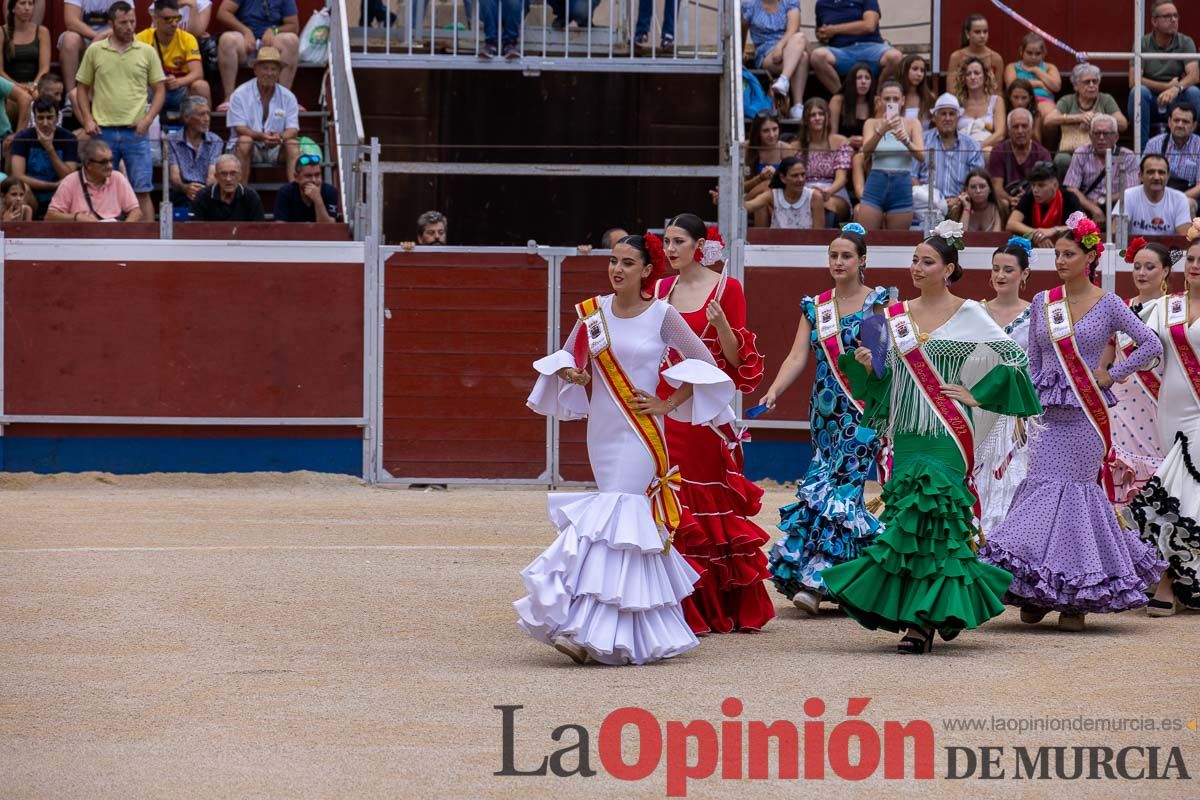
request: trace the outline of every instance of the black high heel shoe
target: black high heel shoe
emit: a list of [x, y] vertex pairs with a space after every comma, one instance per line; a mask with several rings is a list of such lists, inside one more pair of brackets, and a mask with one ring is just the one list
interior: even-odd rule
[[931, 652], [933, 644], [933, 633], [932, 629], [909, 628], [907, 633], [900, 641], [897, 646], [897, 652], [901, 654], [922, 654]]

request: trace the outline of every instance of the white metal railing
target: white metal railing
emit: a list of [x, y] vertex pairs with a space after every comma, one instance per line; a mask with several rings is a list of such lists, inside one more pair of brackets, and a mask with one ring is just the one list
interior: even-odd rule
[[[347, 17], [355, 64], [362, 67], [391, 67], [461, 69], [498, 68], [537, 72], [542, 71], [721, 72], [725, 33], [720, 22], [725, 19], [727, 6], [738, 7], [734, 0], [553, 0], [535, 5], [524, 0], [464, 0], [430, 6], [431, 0], [354, 0]], [[345, 5], [333, 13], [348, 14]]]
[[346, 0], [334, 0], [331, 19], [328, 75], [331, 95], [329, 105], [332, 111], [337, 142], [335, 155], [338, 173], [341, 205], [347, 222], [351, 225], [353, 238], [362, 239], [363, 194], [362, 173], [357, 165], [364, 150], [365, 135], [351, 60], [350, 36], [346, 24], [347, 17]]

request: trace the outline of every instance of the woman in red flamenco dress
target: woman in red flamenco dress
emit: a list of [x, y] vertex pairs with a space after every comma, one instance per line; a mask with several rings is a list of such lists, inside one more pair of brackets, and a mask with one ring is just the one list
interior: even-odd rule
[[[760, 511], [762, 490], [744, 477], [741, 443], [731, 424], [703, 426], [682, 425], [667, 418], [666, 433], [671, 462], [681, 470], [683, 515], [673, 543], [702, 576], [693, 594], [683, 601], [685, 617], [696, 634], [759, 630], [776, 615], [764, 581], [771, 577], [763, 548], [770, 536], [749, 519]], [[721, 243], [715, 228], [709, 231], [699, 217], [687, 213], [672, 219], [664, 231], [663, 256], [679, 274], [660, 280], [655, 295], [673, 305], [710, 350], [720, 368], [733, 379], [739, 392], [751, 393], [763, 378], [763, 361], [755, 346], [755, 336], [746, 327], [745, 297], [739, 281], [717, 274], [704, 264], [718, 262]], [[672, 391], [665, 383], [660, 383], [660, 393]], [[667, 358], [673, 362], [679, 357], [671, 351]]]

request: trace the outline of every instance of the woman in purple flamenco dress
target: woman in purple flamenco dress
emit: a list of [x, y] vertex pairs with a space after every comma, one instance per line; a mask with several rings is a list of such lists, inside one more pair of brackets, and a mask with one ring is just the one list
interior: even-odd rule
[[[1059, 611], [1059, 629], [1081, 632], [1087, 613], [1118, 612], [1147, 605], [1146, 591], [1165, 567], [1154, 548], [1140, 540], [1136, 532], [1122, 529], [1099, 479], [1108, 453], [1101, 431], [1112, 431], [1106, 408], [1116, 403], [1108, 387], [1153, 364], [1163, 351], [1160, 340], [1116, 295], [1103, 291], [1092, 282], [1103, 247], [1093, 222], [1072, 215], [1070, 232], [1057, 242], [1055, 265], [1063, 286], [1036, 295], [1032, 304], [1029, 353], [1030, 371], [1045, 413], [1031, 431], [1028, 476], [1017, 490], [1005, 521], [989, 535], [979, 559], [1010, 571], [1015, 577], [1003, 600], [1021, 608], [1021, 622], [1037, 624], [1051, 611]], [[1100, 363], [1108, 341], [1120, 330], [1134, 340], [1137, 349], [1116, 367]]]

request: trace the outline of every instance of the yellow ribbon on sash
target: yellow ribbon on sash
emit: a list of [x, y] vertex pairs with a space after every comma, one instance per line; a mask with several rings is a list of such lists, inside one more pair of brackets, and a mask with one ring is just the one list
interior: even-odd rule
[[[646, 495], [650, 500], [656, 524], [665, 529], [667, 535], [664, 552], [669, 548], [681, 517], [681, 506], [678, 496], [682, 481], [678, 468], [671, 466], [661, 424], [655, 416], [636, 413], [632, 406], [636, 388], [612, 353], [599, 296], [581, 302], [575, 307], [589, 341], [589, 353], [606, 385], [628, 422], [646, 447], [655, 464], [655, 477], [647, 488]], [[598, 325], [600, 330], [592, 329]]]

